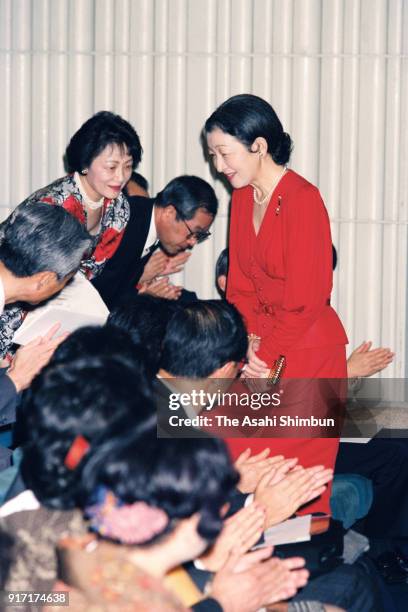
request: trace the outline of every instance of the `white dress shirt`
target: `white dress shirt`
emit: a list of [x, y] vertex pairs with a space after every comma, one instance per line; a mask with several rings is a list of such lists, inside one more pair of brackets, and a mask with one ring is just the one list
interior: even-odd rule
[[158, 238], [157, 233], [155, 222], [154, 208], [153, 206], [151, 219], [148, 233], [144, 247], [140, 258], [142, 258], [149, 253], [150, 249], [158, 242]]

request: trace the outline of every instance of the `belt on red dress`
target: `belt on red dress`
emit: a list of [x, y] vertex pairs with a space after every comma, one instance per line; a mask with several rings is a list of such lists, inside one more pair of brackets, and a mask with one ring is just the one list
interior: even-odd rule
[[[276, 305], [272, 305], [267, 303], [261, 303], [257, 309], [254, 309], [257, 314], [264, 313], [262, 314], [270, 315], [274, 314], [276, 307]], [[329, 297], [326, 301], [326, 305], [330, 306], [330, 299]]]

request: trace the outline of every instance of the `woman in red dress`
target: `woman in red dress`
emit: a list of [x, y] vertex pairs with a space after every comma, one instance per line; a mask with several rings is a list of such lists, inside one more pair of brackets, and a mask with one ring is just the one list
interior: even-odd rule
[[[332, 246], [329, 219], [318, 189], [286, 166], [290, 156], [292, 142], [272, 107], [264, 100], [256, 96], [245, 94], [232, 97], [218, 107], [205, 124], [209, 154], [217, 171], [225, 175], [233, 187], [229, 245], [229, 269], [226, 299], [235, 304], [245, 319], [250, 341], [245, 376], [256, 378], [266, 376], [281, 354], [285, 357], [284, 377], [300, 379], [346, 379], [345, 331], [330, 303], [332, 284]], [[303, 466], [322, 464], [333, 469], [338, 447], [338, 438], [312, 438], [234, 439], [230, 444], [235, 457], [249, 446], [255, 452], [270, 446], [272, 453], [298, 457]], [[308, 511], [329, 512], [329, 488], [322, 497], [308, 507]], [[311, 414], [310, 397], [306, 396], [302, 406]]]

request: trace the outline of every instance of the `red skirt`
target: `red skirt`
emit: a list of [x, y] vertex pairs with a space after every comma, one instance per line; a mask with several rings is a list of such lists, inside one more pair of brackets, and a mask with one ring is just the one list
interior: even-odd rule
[[[298, 463], [304, 467], [319, 465], [334, 469], [339, 443], [339, 438], [293, 438], [227, 438], [226, 440], [234, 461], [246, 448], [251, 448], [253, 454], [259, 453], [266, 448], [270, 448], [271, 455], [283, 455], [287, 458], [298, 457]], [[292, 351], [286, 355], [286, 366], [283, 377], [289, 379], [341, 379], [345, 382], [347, 375], [345, 345], [336, 345], [317, 348]], [[330, 507], [331, 483], [320, 497], [303, 508], [299, 513], [304, 514], [315, 512], [330, 514]], [[302, 411], [302, 417], [308, 411], [307, 396]], [[307, 414], [312, 415], [311, 409]], [[338, 401], [346, 399], [340, 397]], [[342, 388], [346, 387], [343, 383]]]

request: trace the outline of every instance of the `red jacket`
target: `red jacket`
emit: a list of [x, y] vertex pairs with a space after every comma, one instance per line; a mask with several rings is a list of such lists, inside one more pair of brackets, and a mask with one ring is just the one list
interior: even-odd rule
[[227, 290], [227, 299], [236, 305], [246, 321], [248, 333], [254, 333], [262, 337], [260, 355], [270, 366], [279, 354], [285, 355], [294, 350], [347, 343], [347, 337], [338, 316], [329, 304], [332, 285], [332, 243], [328, 215], [317, 188], [292, 171], [288, 171], [281, 180], [274, 192], [258, 234], [255, 234], [252, 217], [253, 209], [253, 192], [251, 186], [234, 191], [232, 202], [229, 253], [229, 270]]

